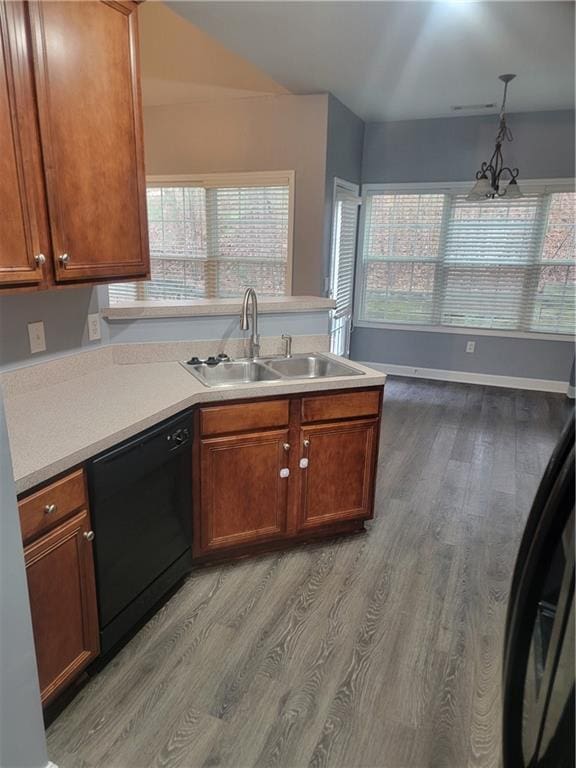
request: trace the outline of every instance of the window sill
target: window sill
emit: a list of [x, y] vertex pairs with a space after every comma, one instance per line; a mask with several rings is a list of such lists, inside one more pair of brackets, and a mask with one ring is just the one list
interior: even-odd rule
[[[101, 315], [109, 321], [134, 319], [188, 317], [205, 316], [233, 316], [240, 313], [242, 305], [242, 298], [224, 298], [220, 299], [199, 299], [188, 301], [176, 301], [158, 300], [136, 301], [102, 308]], [[284, 297], [263, 297], [258, 300], [258, 312], [264, 314], [302, 312], [327, 311], [335, 307], [336, 302], [331, 299], [313, 296], [286, 296]]]
[[392, 330], [449, 334], [457, 334], [471, 336], [487, 336], [536, 340], [548, 340], [574, 342], [574, 336], [567, 334], [559, 334], [530, 332], [511, 331], [466, 327], [432, 326], [412, 324], [396, 324], [365, 321], [354, 321], [354, 327], [359, 328], [369, 328], [385, 330]]

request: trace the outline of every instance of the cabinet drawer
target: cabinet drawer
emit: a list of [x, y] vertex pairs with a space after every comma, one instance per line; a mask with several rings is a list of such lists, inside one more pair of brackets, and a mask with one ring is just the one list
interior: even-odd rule
[[287, 426], [289, 419], [289, 400], [279, 400], [277, 401], [266, 401], [224, 406], [219, 406], [200, 409], [200, 427], [202, 435], [214, 435]]
[[21, 500], [18, 505], [23, 539], [25, 541], [46, 530], [87, 504], [85, 485], [84, 471], [80, 469]]
[[380, 392], [375, 390], [373, 391], [349, 392], [322, 396], [306, 397], [302, 398], [301, 417], [303, 422], [312, 422], [330, 420], [335, 420], [378, 415], [379, 410]]

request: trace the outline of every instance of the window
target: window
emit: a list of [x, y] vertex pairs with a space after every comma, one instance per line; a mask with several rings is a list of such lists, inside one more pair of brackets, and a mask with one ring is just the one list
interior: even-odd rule
[[119, 283], [110, 286], [110, 303], [147, 299], [187, 299], [241, 296], [247, 286], [254, 286], [260, 295], [286, 295], [291, 289], [292, 214], [294, 179], [293, 171], [273, 173], [251, 173], [222, 176], [148, 179], [147, 196], [151, 267], [151, 281], [135, 283]]
[[575, 264], [575, 196], [573, 192], [543, 188], [524, 182], [524, 198], [468, 201], [463, 189], [422, 189], [391, 191], [371, 187], [366, 193], [362, 250], [359, 269], [358, 322], [372, 324], [411, 324], [449, 328], [468, 327], [516, 332], [569, 334], [574, 332]]

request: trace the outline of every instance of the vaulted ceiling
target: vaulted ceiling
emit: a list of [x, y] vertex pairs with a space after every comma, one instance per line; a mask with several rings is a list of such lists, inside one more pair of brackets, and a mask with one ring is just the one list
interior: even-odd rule
[[[574, 108], [574, 4], [570, 2], [514, 2], [453, 0], [442, 2], [401, 1], [379, 2], [333, 2], [270, 0], [263, 2], [194, 2], [179, 0], [168, 3], [177, 14], [193, 23], [288, 91], [299, 94], [329, 91], [365, 120], [393, 120], [495, 112], [502, 95], [497, 75], [513, 71], [518, 76], [510, 88], [509, 111], [523, 111]], [[454, 113], [453, 106], [485, 105], [494, 103], [496, 108], [465, 109]]]

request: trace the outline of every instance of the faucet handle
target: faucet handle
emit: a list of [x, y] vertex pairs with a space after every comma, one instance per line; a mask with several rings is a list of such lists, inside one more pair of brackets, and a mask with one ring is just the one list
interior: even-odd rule
[[285, 357], [290, 358], [292, 355], [292, 336], [287, 334], [282, 334], [282, 339], [285, 343]]

